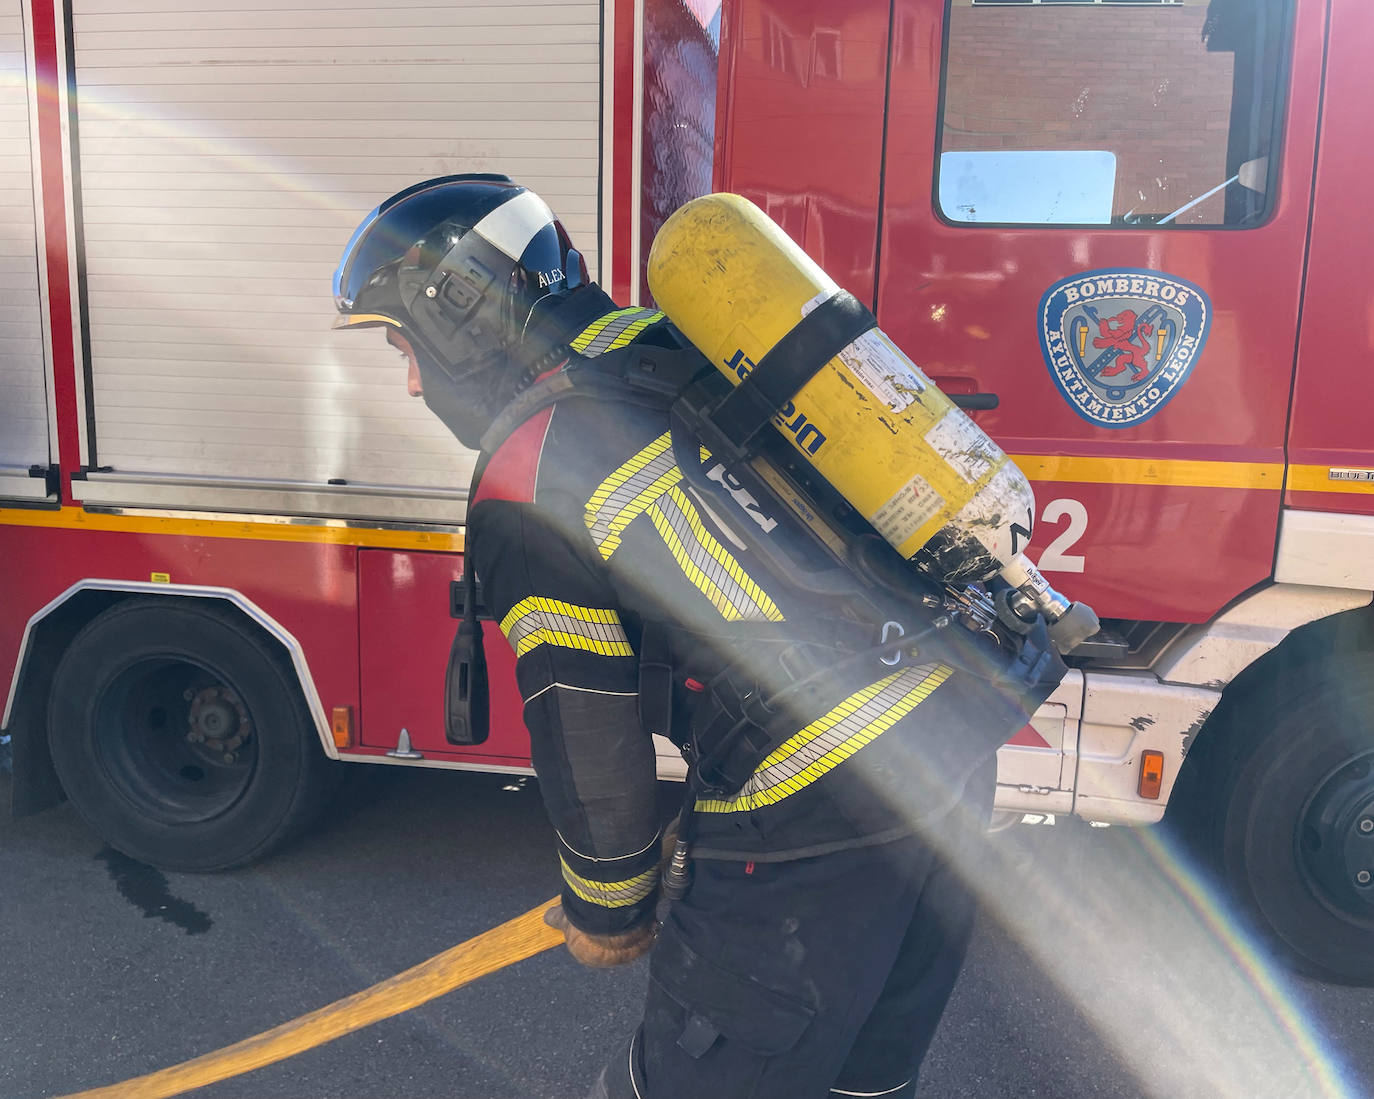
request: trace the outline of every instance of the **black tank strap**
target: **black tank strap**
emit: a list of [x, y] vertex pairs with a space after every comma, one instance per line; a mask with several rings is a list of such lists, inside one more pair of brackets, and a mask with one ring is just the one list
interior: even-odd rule
[[481, 439], [480, 448], [483, 453], [494, 453], [522, 423], [572, 395], [625, 401], [657, 409], [667, 409], [696, 376], [709, 366], [695, 347], [671, 348], [632, 345], [591, 358], [576, 357], [569, 367], [532, 385], [512, 400], [494, 420]]
[[864, 304], [847, 291], [840, 291], [804, 316], [755, 366], [751, 373], [734, 388], [710, 415], [719, 433], [738, 451], [744, 450], [750, 440], [838, 353], [861, 335], [876, 326], [876, 319]]

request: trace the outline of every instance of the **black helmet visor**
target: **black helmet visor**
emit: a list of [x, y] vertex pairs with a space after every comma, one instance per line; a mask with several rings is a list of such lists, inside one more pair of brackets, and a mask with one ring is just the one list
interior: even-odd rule
[[489, 174], [471, 174], [426, 181], [393, 196], [369, 213], [350, 238], [333, 279], [333, 290], [336, 307], [343, 313], [350, 312], [368, 281], [382, 268], [402, 258], [416, 241], [422, 238], [441, 222], [453, 216], [453, 191], [446, 185], [458, 182], [489, 185], [475, 202], [469, 199], [468, 212], [475, 223], [514, 190], [524, 191], [504, 176]]

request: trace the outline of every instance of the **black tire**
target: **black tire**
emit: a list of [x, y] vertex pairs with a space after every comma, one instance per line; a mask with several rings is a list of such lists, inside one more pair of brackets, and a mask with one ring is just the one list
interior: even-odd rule
[[1296, 970], [1324, 980], [1353, 985], [1374, 985], [1374, 684], [1369, 677], [1374, 657], [1366, 654], [1337, 657], [1253, 687], [1250, 697], [1231, 709], [1222, 740], [1211, 754], [1208, 779], [1194, 787], [1201, 794], [1212, 784], [1215, 812], [1200, 838], [1223, 883], [1250, 918], [1253, 928]]
[[324, 805], [340, 768], [327, 758], [284, 652], [234, 611], [217, 601], [179, 598], [128, 600], [99, 615], [76, 635], [55, 670], [48, 710], [50, 753], [68, 797], [90, 826], [111, 846], [135, 859], [169, 871], [219, 871], [255, 862], [303, 829]]

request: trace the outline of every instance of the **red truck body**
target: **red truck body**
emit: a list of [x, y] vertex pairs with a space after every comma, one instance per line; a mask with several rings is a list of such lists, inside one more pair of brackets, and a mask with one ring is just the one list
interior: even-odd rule
[[[1363, 89], [1374, 24], [1361, 0], [1265, 0], [1266, 31], [1238, 30], [1231, 0], [1123, 4], [976, 0], [605, 1], [577, 26], [568, 6], [532, 9], [531, 63], [551, 82], [509, 126], [551, 122], [500, 152], [498, 134], [422, 158], [402, 146], [417, 97], [384, 91], [424, 55], [379, 13], [375, 52], [390, 65], [361, 72], [356, 102], [379, 96], [396, 109], [359, 111], [357, 127], [380, 138], [303, 138], [299, 189], [355, 168], [325, 217], [279, 220], [281, 244], [324, 278], [252, 287], [253, 259], [224, 234], [193, 254], [225, 277], [224, 297], [198, 306], [250, 331], [275, 294], [318, 301], [320, 332], [328, 327], [328, 245], [385, 195], [418, 177], [468, 170], [508, 170], [561, 206], [542, 179], [583, 179], [588, 199], [567, 198], [596, 242], [600, 280], [626, 305], [648, 300], [642, 272], [653, 232], [678, 203], [711, 189], [744, 193], [778, 221], [838, 282], [874, 308], [881, 327], [951, 395], [996, 395], [974, 418], [1028, 473], [1040, 504], [1030, 556], [1061, 590], [1094, 606], [1120, 642], [1076, 671], [1003, 757], [999, 807], [1119, 821], [1159, 820], [1186, 755], [1232, 681], [1293, 649], [1295, 631], [1320, 629], [1332, 649], [1364, 652], [1374, 565], [1374, 264], [1366, 230], [1369, 110]], [[136, 208], [127, 225], [155, 224], [160, 193], [116, 143], [123, 133], [172, 173], [188, 158], [186, 132], [165, 138], [120, 113], [139, 98], [104, 50], [148, 50], [146, 87], [203, 78], [221, 38], [227, 55], [205, 101], [249, 102], [281, 35], [314, 45], [308, 8], [275, 10], [259, 41], [196, 23], [210, 2], [150, 31], [123, 5], [22, 0], [33, 220], [32, 240], [9, 234], [37, 274], [35, 367], [47, 437], [31, 454], [0, 455], [0, 624], [7, 732], [41, 741], [48, 670], [38, 664], [95, 615], [125, 596], [227, 600], [289, 651], [324, 751], [336, 759], [483, 769], [530, 768], [508, 648], [490, 623], [491, 736], [471, 747], [446, 741], [443, 712], [454, 581], [462, 574], [462, 485], [417, 488], [415, 507], [374, 508], [324, 477], [288, 492], [255, 472], [244, 495], [210, 460], [243, 434], [224, 386], [204, 388], [199, 419], [137, 413], [118, 389], [140, 329], [157, 337], [160, 300], [117, 297], [140, 255], [116, 249], [118, 210]], [[290, 176], [289, 147], [265, 121], [231, 152], [210, 148], [221, 176], [204, 193], [177, 216], [247, 225], [235, 196], [255, 178]], [[1034, 170], [1061, 188], [1076, 180], [1099, 216], [981, 218], [954, 174], [982, 163], [1012, 175], [972, 184], [994, 209], [1029, 203]], [[1159, 298], [1158, 282], [1192, 288], [1207, 310], [1192, 359], [1166, 394], [1165, 349], [1187, 344], [1192, 314]], [[564, 87], [589, 89], [590, 161], [560, 133]], [[1089, 376], [1114, 354], [1132, 370], [1154, 370], [1122, 423], [1099, 422], [1136, 392]], [[129, 465], [139, 435], [176, 440], [185, 426], [187, 465]], [[1132, 299], [1130, 346], [1085, 301], [1099, 277], [1113, 311]], [[338, 65], [360, 66], [367, 38], [320, 37]], [[1137, 780], [1146, 751], [1165, 756], [1163, 791], [1146, 798]], [[229, 109], [212, 105], [186, 127], [208, 149]], [[1240, 200], [1236, 183], [1185, 207], [1233, 174], [1260, 184]], [[1056, 339], [1072, 332], [1083, 346], [1056, 367]], [[350, 120], [351, 103], [331, 103], [312, 118]], [[343, 418], [315, 430], [370, 434]], [[368, 381], [402, 390], [404, 369]], [[1114, 167], [1093, 190], [1089, 178], [1109, 154]], [[201, 355], [196, 337], [179, 335], [186, 356]], [[664, 744], [664, 774], [681, 772]]]

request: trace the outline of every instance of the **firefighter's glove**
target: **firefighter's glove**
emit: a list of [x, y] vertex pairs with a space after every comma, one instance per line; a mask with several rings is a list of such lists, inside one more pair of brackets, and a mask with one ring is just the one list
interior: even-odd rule
[[569, 953], [581, 964], [594, 968], [608, 968], [631, 962], [647, 953], [655, 939], [657, 926], [653, 920], [628, 931], [605, 935], [588, 933], [572, 925], [560, 904], [556, 904], [544, 913], [544, 923], [563, 932]]

